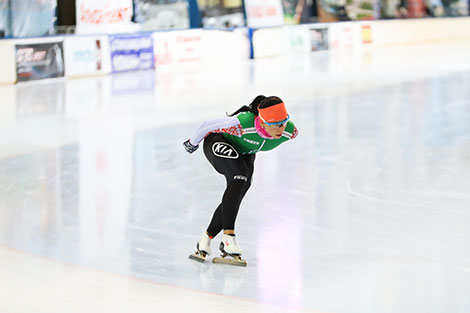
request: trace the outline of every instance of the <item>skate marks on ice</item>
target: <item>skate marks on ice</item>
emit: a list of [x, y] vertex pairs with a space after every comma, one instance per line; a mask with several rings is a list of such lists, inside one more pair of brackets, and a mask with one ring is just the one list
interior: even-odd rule
[[[276, 313], [287, 312], [313, 312], [307, 310], [275, 306], [241, 298], [228, 296], [134, 278], [128, 276], [115, 274], [48, 259], [0, 246], [0, 276], [3, 282], [0, 289], [3, 296], [0, 302], [0, 312], [18, 313], [27, 312], [61, 313], [66, 312], [86, 312], [90, 313], [107, 312], [131, 313], [164, 312], [218, 313], [222, 311], [227, 313], [244, 312], [272, 312]], [[24, 295], [27, 295], [28, 301], [24, 301]]]

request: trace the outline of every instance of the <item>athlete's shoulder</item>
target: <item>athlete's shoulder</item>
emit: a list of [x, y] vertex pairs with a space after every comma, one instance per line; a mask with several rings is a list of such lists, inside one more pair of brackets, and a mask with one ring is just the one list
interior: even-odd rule
[[255, 116], [252, 112], [246, 111], [247, 112], [242, 112], [238, 114], [237, 113], [237, 118], [246, 119], [253, 119], [254, 121]]
[[242, 112], [238, 114], [237, 117], [241, 124], [244, 128], [251, 127], [253, 127], [255, 118], [255, 115], [251, 112]]
[[298, 135], [298, 130], [292, 120], [289, 120], [285, 129], [283, 133], [283, 137], [287, 137], [289, 139], [295, 139]]

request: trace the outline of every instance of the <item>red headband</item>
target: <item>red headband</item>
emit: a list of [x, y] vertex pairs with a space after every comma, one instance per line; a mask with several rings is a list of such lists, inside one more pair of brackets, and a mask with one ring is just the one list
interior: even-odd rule
[[270, 123], [272, 123], [282, 121], [288, 118], [287, 109], [286, 111], [285, 104], [282, 102], [275, 105], [265, 108], [258, 108], [260, 118], [264, 121]]

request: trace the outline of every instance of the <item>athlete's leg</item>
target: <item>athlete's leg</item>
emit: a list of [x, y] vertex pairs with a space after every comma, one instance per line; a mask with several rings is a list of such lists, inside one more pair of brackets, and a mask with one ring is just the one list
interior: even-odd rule
[[241, 155], [237, 153], [228, 156], [220, 153], [220, 144], [224, 143], [228, 144], [223, 136], [219, 134], [215, 134], [207, 137], [204, 143], [204, 152], [209, 161], [218, 172], [225, 176], [227, 182], [227, 186], [223, 196], [221, 204], [217, 208], [214, 213], [210, 224], [207, 229], [208, 235], [215, 237], [223, 228], [225, 233], [233, 233], [236, 219], [241, 201], [245, 195], [251, 184], [251, 180], [253, 172], [254, 155]]

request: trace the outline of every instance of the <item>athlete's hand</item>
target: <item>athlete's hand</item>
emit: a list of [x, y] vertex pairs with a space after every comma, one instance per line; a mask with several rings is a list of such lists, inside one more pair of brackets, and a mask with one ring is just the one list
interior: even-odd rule
[[199, 145], [195, 145], [195, 146], [191, 144], [189, 139], [183, 143], [183, 145], [186, 151], [191, 154], [192, 153], [198, 149]]

